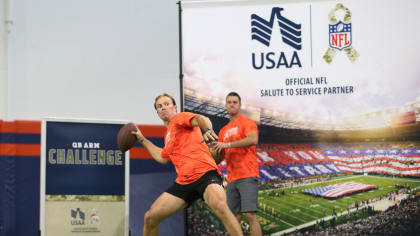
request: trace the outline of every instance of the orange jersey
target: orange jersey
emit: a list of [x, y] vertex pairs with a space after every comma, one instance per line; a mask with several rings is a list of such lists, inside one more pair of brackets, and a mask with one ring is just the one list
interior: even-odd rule
[[[225, 159], [227, 163], [228, 176], [227, 181], [231, 182], [239, 179], [251, 177], [255, 177], [259, 178], [259, 167], [256, 154], [256, 145], [242, 148], [225, 148]], [[254, 121], [247, 117], [243, 115], [239, 115], [234, 121], [231, 121], [220, 130], [219, 135], [219, 142], [223, 142], [226, 143], [244, 139], [248, 133], [255, 131], [258, 132], [258, 128]]]
[[207, 172], [211, 170], [217, 170], [221, 174], [206, 144], [202, 142], [203, 138], [200, 128], [198, 126], [192, 127], [191, 122], [192, 118], [194, 118], [196, 114], [187, 112], [181, 112], [183, 113], [176, 114], [169, 123], [165, 136], [165, 146], [163, 149], [161, 154], [163, 158], [171, 161], [174, 165], [178, 176], [175, 181], [179, 184], [184, 185], [194, 182], [204, 175]]

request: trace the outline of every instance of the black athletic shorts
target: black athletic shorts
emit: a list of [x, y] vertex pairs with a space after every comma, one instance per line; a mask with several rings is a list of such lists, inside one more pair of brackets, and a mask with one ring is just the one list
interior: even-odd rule
[[204, 200], [203, 197], [204, 192], [208, 185], [215, 183], [221, 185], [222, 185], [222, 179], [216, 170], [211, 170], [203, 175], [200, 179], [192, 183], [184, 185], [181, 185], [175, 182], [174, 184], [165, 191], [166, 192], [182, 199], [187, 203], [187, 207], [193, 203], [196, 200], [200, 198]]

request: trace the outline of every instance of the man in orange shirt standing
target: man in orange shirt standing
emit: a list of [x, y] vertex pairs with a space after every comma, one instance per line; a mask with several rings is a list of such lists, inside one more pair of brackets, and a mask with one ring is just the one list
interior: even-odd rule
[[163, 122], [167, 129], [165, 137], [165, 145], [163, 149], [156, 146], [151, 142], [147, 140], [139, 129], [132, 132], [157, 162], [164, 164], [171, 162], [174, 164], [177, 174], [177, 178], [174, 184], [170, 187], [156, 199], [144, 216], [143, 236], [158, 236], [160, 222], [189, 205], [199, 198], [203, 198], [204, 200], [219, 218], [222, 222], [230, 235], [243, 235], [239, 224], [230, 210], [226, 201], [226, 195], [222, 186], [221, 174], [204, 141], [208, 142], [218, 138], [212, 129], [212, 123], [207, 117], [197, 114], [187, 112], [177, 113], [177, 107], [174, 98], [168, 94], [164, 94], [156, 97], [154, 105], [158, 115]]
[[227, 179], [228, 183], [227, 188], [227, 199], [228, 205], [239, 221], [244, 214], [250, 226], [250, 236], [262, 236], [261, 227], [256, 216], [258, 201], [258, 190], [259, 168], [256, 152], [256, 144], [258, 144], [258, 128], [254, 121], [240, 113], [241, 109], [241, 98], [237, 92], [230, 92], [226, 97], [226, 109], [231, 121], [221, 129], [219, 133], [219, 142], [214, 142], [212, 146], [219, 154], [223, 150], [225, 159], [227, 163]]

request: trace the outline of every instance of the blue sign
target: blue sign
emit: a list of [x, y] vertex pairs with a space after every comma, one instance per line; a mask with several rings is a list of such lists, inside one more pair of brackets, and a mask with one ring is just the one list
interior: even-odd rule
[[118, 149], [116, 137], [122, 124], [75, 123], [71, 122], [53, 122], [47, 121], [46, 126], [46, 195], [124, 195], [125, 191], [125, 155]]

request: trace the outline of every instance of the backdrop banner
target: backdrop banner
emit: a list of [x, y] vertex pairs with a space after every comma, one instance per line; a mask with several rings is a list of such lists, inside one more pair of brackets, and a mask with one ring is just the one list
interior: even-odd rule
[[[405, 1], [401, 4], [396, 1], [369, 0], [365, 1], [265, 1], [260, 2], [256, 1], [219, 1], [215, 3], [202, 1], [193, 3], [183, 2], [182, 21], [184, 91], [187, 109], [191, 107], [188, 101], [193, 98], [201, 102], [211, 102], [223, 105], [226, 94], [231, 91], [237, 91], [242, 97], [244, 110], [251, 113], [254, 120], [258, 121], [263, 117], [279, 118], [295, 128], [326, 129], [348, 129], [382, 127], [388, 125], [392, 116], [407, 111], [413, 110], [414, 103], [420, 99], [420, 85], [418, 63], [420, 48], [420, 33], [412, 29], [410, 22], [416, 22], [416, 13], [420, 8], [420, 2], [413, 0]], [[383, 119], [371, 119], [372, 116], [384, 115]]]
[[[258, 216], [264, 235], [280, 235], [317, 222], [326, 216], [318, 211], [320, 204], [312, 204], [306, 209], [299, 204], [288, 205], [284, 197], [289, 195], [307, 197], [298, 191], [288, 189], [297, 183], [317, 181], [346, 173], [383, 173], [395, 175], [420, 175], [420, 164], [416, 164], [420, 151], [419, 135], [420, 125], [420, 72], [418, 64], [420, 52], [420, 33], [411, 27], [417, 21], [420, 1], [412, 0], [401, 2], [393, 0], [341, 1], [324, 0], [312, 1], [272, 0], [250, 1], [185, 1], [181, 2], [182, 30], [182, 50], [184, 109], [188, 111], [207, 115], [212, 121], [216, 132], [230, 121], [225, 109], [225, 97], [231, 90], [241, 95], [242, 113], [251, 118], [259, 125], [259, 143], [256, 148], [260, 171]], [[191, 235], [218, 235], [224, 232], [223, 226], [202, 202], [192, 206], [188, 212], [188, 229]], [[223, 174], [227, 176], [226, 161], [219, 165]], [[249, 230], [249, 226], [242, 220], [243, 229]]]
[[128, 235], [128, 175], [129, 153], [124, 154], [118, 148], [116, 138], [119, 130], [124, 122], [110, 122], [75, 120], [45, 120], [42, 125], [41, 204], [41, 229], [42, 235], [50, 236], [57, 235]]

